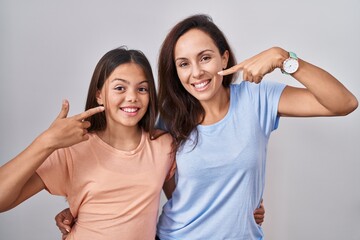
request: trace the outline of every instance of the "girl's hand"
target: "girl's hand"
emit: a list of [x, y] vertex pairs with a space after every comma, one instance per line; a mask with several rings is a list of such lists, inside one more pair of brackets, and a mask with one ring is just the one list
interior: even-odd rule
[[104, 107], [100, 106], [95, 108], [90, 109], [80, 114], [75, 115], [71, 117], [67, 117], [69, 110], [69, 103], [66, 99], [63, 102], [61, 111], [58, 116], [48, 129], [40, 137], [47, 140], [45, 142], [50, 148], [55, 149], [67, 147], [78, 143], [84, 141], [88, 139], [87, 130], [90, 126], [90, 122], [84, 120], [91, 116], [100, 112], [104, 111]]
[[282, 68], [283, 61], [288, 58], [288, 52], [278, 47], [273, 47], [258, 54], [230, 68], [219, 72], [218, 75], [226, 75], [234, 73], [238, 71], [242, 71], [242, 76], [244, 81], [247, 81], [256, 83], [260, 83], [265, 75], [272, 72], [275, 68]]

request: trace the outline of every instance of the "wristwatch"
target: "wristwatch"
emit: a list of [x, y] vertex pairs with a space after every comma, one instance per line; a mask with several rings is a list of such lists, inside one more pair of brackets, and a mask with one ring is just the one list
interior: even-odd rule
[[298, 58], [296, 54], [292, 52], [289, 52], [289, 58], [285, 59], [283, 63], [282, 70], [281, 68], [282, 73], [287, 74], [291, 74], [295, 73], [298, 69], [299, 65]]

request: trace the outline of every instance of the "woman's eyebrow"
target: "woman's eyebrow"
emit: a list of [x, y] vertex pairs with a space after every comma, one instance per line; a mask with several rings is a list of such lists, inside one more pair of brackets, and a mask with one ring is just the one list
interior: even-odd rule
[[[208, 52], [208, 51], [213, 53], [214, 51], [210, 49], [206, 49], [201, 51], [196, 55], [199, 56], [207, 52]], [[184, 57], [179, 57], [175, 59], [175, 62], [181, 60], [185, 60], [188, 58]]]
[[198, 53], [198, 56], [204, 54], [206, 52], [212, 52], [213, 54], [214, 51], [210, 49], [206, 49]]

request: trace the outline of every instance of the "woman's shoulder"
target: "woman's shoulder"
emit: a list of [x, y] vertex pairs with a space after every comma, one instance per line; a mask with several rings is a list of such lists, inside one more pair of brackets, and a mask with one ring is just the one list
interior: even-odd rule
[[277, 82], [269, 80], [266, 80], [259, 83], [253, 83], [246, 81], [242, 81], [242, 82], [238, 84], [234, 84], [230, 85], [231, 89], [231, 91], [235, 94], [242, 94], [253, 95], [257, 95], [261, 92], [264, 92], [271, 91], [274, 89], [283, 88], [285, 85], [282, 83]]

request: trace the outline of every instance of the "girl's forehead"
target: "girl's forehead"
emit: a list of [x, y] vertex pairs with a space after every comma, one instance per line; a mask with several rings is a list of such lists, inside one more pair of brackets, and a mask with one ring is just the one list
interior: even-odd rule
[[117, 66], [112, 73], [113, 74], [124, 74], [130, 72], [138, 74], [144, 74], [144, 72], [143, 68], [139, 64], [132, 62], [127, 62], [129, 63], [124, 63]]
[[142, 82], [147, 79], [144, 69], [139, 65], [135, 63], [131, 62], [131, 63], [120, 64], [120, 65], [116, 67], [112, 73], [110, 75], [108, 79], [111, 82], [115, 80], [123, 80], [124, 82], [131, 83], [135, 83]]

